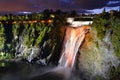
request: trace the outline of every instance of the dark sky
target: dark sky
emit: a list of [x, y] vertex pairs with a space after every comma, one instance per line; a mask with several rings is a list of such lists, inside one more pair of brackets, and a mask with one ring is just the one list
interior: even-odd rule
[[92, 11], [98, 10], [98, 12], [100, 8], [101, 9], [105, 7], [109, 9], [113, 9], [114, 8], [118, 9], [118, 8], [120, 5], [120, 0], [0, 0], [0, 12], [4, 12], [9, 11], [13, 12], [28, 11], [32, 12], [41, 11], [45, 9], [54, 9], [52, 10], [60, 9], [65, 11], [66, 10], [75, 10], [83, 12], [87, 12], [87, 10]]

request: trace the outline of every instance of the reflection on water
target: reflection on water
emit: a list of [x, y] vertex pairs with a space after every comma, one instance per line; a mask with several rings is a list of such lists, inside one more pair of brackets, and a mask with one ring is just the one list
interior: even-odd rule
[[13, 62], [5, 62], [1, 61], [0, 64], [0, 80], [29, 80], [37, 76], [43, 75], [45, 72], [50, 70], [51, 69], [53, 68], [51, 67], [46, 67], [39, 65], [35, 64], [31, 64], [20, 62], [19, 63]]
[[[77, 76], [78, 72], [77, 74], [76, 71], [71, 71], [71, 69], [67, 68], [60, 67], [50, 66], [44, 66], [36, 64], [31, 64], [23, 62], [8, 62], [0, 61], [0, 80], [81, 80], [80, 77], [80, 75], [79, 75]], [[79, 79], [78, 77], [79, 76]]]
[[75, 76], [69, 73], [71, 73], [70, 69], [67, 68], [66, 70], [64, 67], [64, 69], [61, 67], [56, 67], [56, 68], [53, 66], [51, 66], [47, 67], [49, 66], [44, 66], [36, 64], [31, 64], [23, 62], [16, 62], [18, 63], [14, 62], [8, 62], [0, 61], [0, 80], [76, 80], [78, 79], [74, 79], [69, 76]]

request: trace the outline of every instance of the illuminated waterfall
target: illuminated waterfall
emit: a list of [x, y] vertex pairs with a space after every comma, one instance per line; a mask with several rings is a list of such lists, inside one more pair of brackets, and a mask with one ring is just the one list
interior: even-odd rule
[[65, 36], [64, 41], [62, 52], [62, 53], [61, 57], [59, 61], [59, 65], [63, 67], [68, 67], [72, 68], [74, 66], [75, 62], [76, 55], [80, 46], [82, 43], [85, 37], [85, 35], [90, 29], [90, 27], [88, 26], [84, 26], [75, 28], [69, 27], [67, 27]]

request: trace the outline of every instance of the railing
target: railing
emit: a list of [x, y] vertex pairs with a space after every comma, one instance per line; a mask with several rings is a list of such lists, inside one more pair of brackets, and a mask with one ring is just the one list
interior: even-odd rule
[[6, 21], [8, 20], [4, 21], [0, 21], [0, 24], [4, 23], [8, 24], [8, 23], [12, 22], [12, 24], [21, 23], [40, 23], [38, 22], [45, 23], [52, 23], [54, 21], [50, 19], [48, 20], [32, 20], [20, 21]]

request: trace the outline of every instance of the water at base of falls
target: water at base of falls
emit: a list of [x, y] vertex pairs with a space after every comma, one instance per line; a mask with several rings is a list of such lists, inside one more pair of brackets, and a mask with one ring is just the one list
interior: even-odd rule
[[[74, 77], [76, 76], [74, 73], [76, 72], [73, 72], [73, 74], [70, 74], [71, 73], [71, 69], [70, 68], [66, 68], [51, 66], [45, 66], [34, 64], [29, 64], [21, 62], [16, 62], [18, 63], [14, 62], [10, 62], [0, 61], [0, 80], [79, 80], [79, 77], [78, 79], [74, 79], [78, 77]], [[2, 63], [2, 67], [1, 65]]]

